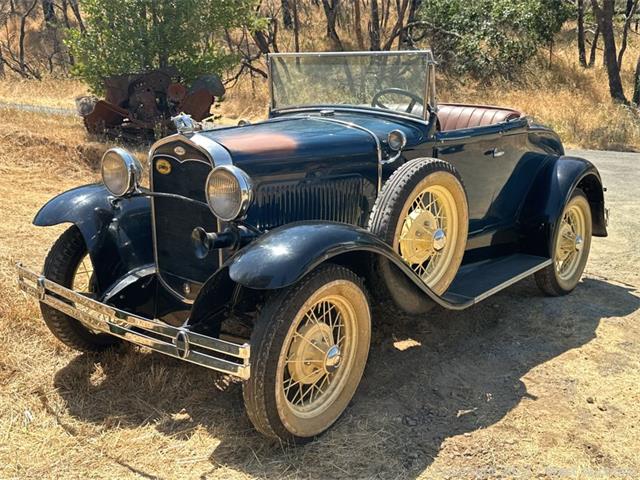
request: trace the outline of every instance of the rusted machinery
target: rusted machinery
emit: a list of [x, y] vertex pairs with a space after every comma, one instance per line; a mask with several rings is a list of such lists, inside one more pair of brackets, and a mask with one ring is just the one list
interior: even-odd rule
[[209, 116], [211, 107], [215, 99], [221, 97], [226, 91], [218, 75], [207, 75], [199, 77], [188, 88], [182, 83], [177, 83], [172, 80], [178, 76], [174, 69], [169, 68], [141, 74], [123, 75], [109, 77], [104, 80], [105, 92], [105, 99], [101, 100], [94, 97], [81, 97], [76, 100], [78, 112], [83, 118], [88, 132], [94, 134], [105, 134], [112, 137], [141, 138], [163, 135], [175, 131], [170, 117], [183, 113], [189, 114], [194, 120], [200, 121]]

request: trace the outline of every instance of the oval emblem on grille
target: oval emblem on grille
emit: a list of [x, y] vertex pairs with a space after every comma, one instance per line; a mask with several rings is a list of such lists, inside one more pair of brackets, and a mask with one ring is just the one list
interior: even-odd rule
[[157, 172], [161, 174], [166, 175], [170, 173], [172, 168], [170, 162], [164, 159], [158, 159], [155, 165], [156, 169]]

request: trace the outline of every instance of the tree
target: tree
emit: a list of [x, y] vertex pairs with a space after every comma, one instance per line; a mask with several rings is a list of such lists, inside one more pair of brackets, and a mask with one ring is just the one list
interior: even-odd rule
[[584, 17], [585, 11], [584, 4], [584, 0], [576, 0], [577, 20], [577, 34], [578, 52], [579, 62], [582, 67], [587, 67], [586, 53], [585, 32]]
[[597, 21], [602, 38], [604, 47], [604, 62], [607, 71], [610, 95], [613, 100], [625, 103], [628, 103], [624, 94], [616, 48], [614, 24], [615, 0], [591, 0], [593, 11]]
[[[235, 58], [220, 47], [225, 29], [243, 25], [256, 25], [256, 0], [235, 0], [231, 2], [220, 0], [176, 0], [170, 1], [148, 0], [83, 0], [82, 5], [85, 20], [84, 25], [85, 31], [69, 29], [66, 41], [75, 60], [73, 73], [87, 82], [92, 91], [101, 94], [103, 87], [102, 82], [104, 78], [113, 75], [140, 72], [171, 66], [175, 67], [184, 80], [189, 81], [202, 74], [211, 73], [221, 73], [235, 63]], [[77, 3], [71, 0], [72, 7]]]
[[498, 76], [511, 79], [517, 75], [521, 67], [538, 52], [540, 45], [551, 46], [555, 35], [572, 13], [571, 7], [563, 0], [425, 0], [420, 7], [418, 20], [407, 25], [414, 29], [421, 28], [424, 32], [444, 68], [459, 74], [470, 74], [478, 78], [488, 79]]

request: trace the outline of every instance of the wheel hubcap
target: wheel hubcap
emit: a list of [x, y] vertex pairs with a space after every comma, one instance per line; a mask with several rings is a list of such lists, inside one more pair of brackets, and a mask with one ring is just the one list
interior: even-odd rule
[[354, 354], [354, 330], [355, 318], [352, 311], [348, 306], [348, 299], [335, 296], [327, 296], [304, 311], [299, 321], [286, 355], [283, 383], [284, 396], [290, 407], [297, 412], [307, 414], [320, 410], [335, 396], [337, 384], [348, 374], [351, 367], [351, 358]]
[[402, 224], [398, 234], [399, 238], [398, 245], [399, 252], [402, 257], [421, 278], [431, 287], [438, 282], [445, 272], [453, 251], [450, 238], [454, 238], [457, 230], [457, 220], [455, 202], [450, 192], [444, 187], [430, 186], [419, 193], [408, 207]]
[[555, 262], [555, 266], [559, 277], [564, 280], [568, 280], [572, 278], [579, 266], [582, 255], [584, 242], [584, 236], [586, 229], [586, 221], [583, 213], [579, 206], [573, 205], [567, 209], [563, 216], [560, 226], [556, 245]]

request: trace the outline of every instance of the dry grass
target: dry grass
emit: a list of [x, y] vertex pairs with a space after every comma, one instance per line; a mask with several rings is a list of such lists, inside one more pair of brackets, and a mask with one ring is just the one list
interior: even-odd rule
[[[81, 125], [76, 119], [0, 111], [0, 348], [0, 478], [184, 478], [217, 479], [271, 478], [479, 478], [605, 478], [639, 478], [639, 441], [640, 301], [637, 251], [621, 233], [637, 206], [626, 201], [625, 191], [615, 193], [618, 208], [611, 227], [612, 237], [595, 242], [585, 282], [571, 297], [548, 300], [539, 296], [529, 280], [466, 312], [434, 312], [428, 319], [403, 317], [388, 319], [377, 317], [369, 366], [354, 404], [327, 435], [303, 448], [288, 448], [268, 443], [253, 431], [241, 405], [240, 385], [208, 371], [156, 355], [129, 349], [100, 356], [80, 355], [59, 344], [44, 327], [35, 302], [19, 294], [13, 281], [13, 263], [19, 259], [38, 269], [49, 246], [64, 227], [36, 228], [29, 223], [41, 204], [58, 192], [96, 179], [95, 160], [99, 147], [87, 142]], [[630, 178], [626, 192], [639, 189], [637, 180]]]
[[0, 103], [19, 103], [42, 106], [62, 108], [75, 109], [75, 103], [74, 101], [77, 96], [86, 95], [88, 91], [87, 88], [81, 81], [72, 79], [48, 78], [41, 81], [27, 80], [23, 80], [12, 78], [0, 80]]

